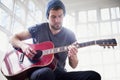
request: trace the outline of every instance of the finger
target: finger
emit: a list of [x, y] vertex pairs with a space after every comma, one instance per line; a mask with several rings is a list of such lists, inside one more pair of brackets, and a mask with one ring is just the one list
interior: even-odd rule
[[74, 46], [70, 46], [69, 51], [73, 53], [73, 52], [77, 52], [77, 48]]
[[32, 60], [33, 58], [34, 57], [30, 54], [28, 54], [27, 57]]
[[69, 50], [68, 52], [68, 57], [70, 57], [71, 56], [71, 52]]
[[77, 55], [75, 54], [79, 51], [78, 50], [75, 46], [71, 46], [70, 48], [69, 46], [69, 53], [72, 57], [72, 55]]
[[30, 53], [34, 54], [38, 54], [37, 53], [34, 49], [30, 47], [29, 49]]
[[31, 51], [28, 49], [27, 48], [26, 53], [27, 57], [29, 58], [33, 58], [34, 56], [33, 52], [32, 54]]
[[68, 45], [68, 50], [71, 50], [72, 46], [71, 44], [69, 47]]

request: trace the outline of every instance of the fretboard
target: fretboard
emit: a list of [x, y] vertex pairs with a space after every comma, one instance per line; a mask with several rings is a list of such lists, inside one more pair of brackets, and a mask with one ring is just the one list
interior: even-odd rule
[[[56, 53], [68, 51], [68, 46], [62, 46], [64, 47], [59, 47], [45, 50], [41, 51], [43, 52], [43, 55], [51, 54]], [[96, 41], [91, 41], [89, 42], [81, 43], [73, 44], [78, 48], [80, 48], [88, 46], [95, 45], [96, 43]]]
[[97, 44], [97, 42], [95, 41], [92, 41], [88, 42], [80, 43], [76, 44], [76, 47], [79, 48], [85, 47]]

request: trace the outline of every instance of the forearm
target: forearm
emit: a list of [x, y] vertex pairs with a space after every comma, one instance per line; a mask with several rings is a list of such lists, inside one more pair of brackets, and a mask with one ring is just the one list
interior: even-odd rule
[[20, 48], [24, 45], [23, 40], [25, 40], [31, 38], [31, 36], [28, 31], [28, 30], [21, 32], [12, 36], [10, 39], [10, 43], [15, 47], [19, 47]]
[[22, 41], [24, 40], [30, 37], [31, 36], [26, 36], [26, 38], [24, 34], [24, 36], [20, 35], [22, 36], [17, 35], [13, 35], [15, 36], [11, 37], [10, 42], [15, 48], [19, 48], [23, 51], [22, 52], [26, 54], [28, 58], [30, 58], [32, 60], [36, 53], [36, 52], [32, 47]]
[[24, 44], [18, 37], [14, 36], [10, 38], [10, 42], [14, 47], [21, 48], [22, 45]]
[[72, 68], [76, 68], [78, 64], [78, 60], [77, 55], [72, 55], [74, 56], [70, 56], [69, 59], [69, 63]]

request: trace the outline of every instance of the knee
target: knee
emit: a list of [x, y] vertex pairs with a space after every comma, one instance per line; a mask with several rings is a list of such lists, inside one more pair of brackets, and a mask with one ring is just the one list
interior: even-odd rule
[[46, 74], [44, 75], [49, 74], [53, 73], [52, 69], [48, 68], [49, 67], [46, 67], [39, 69], [33, 72], [34, 73], [42, 75]]
[[[53, 74], [53, 72], [51, 68], [45, 67], [46, 68], [42, 68], [38, 70], [38, 74], [42, 75], [45, 76], [43, 75], [47, 76], [49, 77], [49, 76]], [[47, 74], [48, 75], [46, 75], [46, 74]]]
[[101, 80], [101, 76], [98, 72], [94, 71], [90, 71], [90, 73], [93, 79], [91, 80]]
[[36, 70], [31, 74], [30, 79], [31, 80], [38, 80], [39, 79], [44, 80], [48, 80], [48, 78], [53, 77], [54, 78], [53, 72], [52, 69], [46, 67], [44, 68], [43, 68]]
[[47, 67], [43, 68], [42, 67], [42, 72], [46, 74], [46, 73], [48, 74], [51, 73], [49, 74], [53, 73], [52, 69]]

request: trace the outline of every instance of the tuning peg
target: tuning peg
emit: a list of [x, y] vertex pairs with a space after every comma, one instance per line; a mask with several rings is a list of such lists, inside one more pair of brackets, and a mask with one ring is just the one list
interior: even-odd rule
[[110, 46], [106, 46], [109, 48], [110, 48]]
[[111, 47], [114, 49], [114, 46]]
[[105, 48], [105, 46], [102, 47]]

